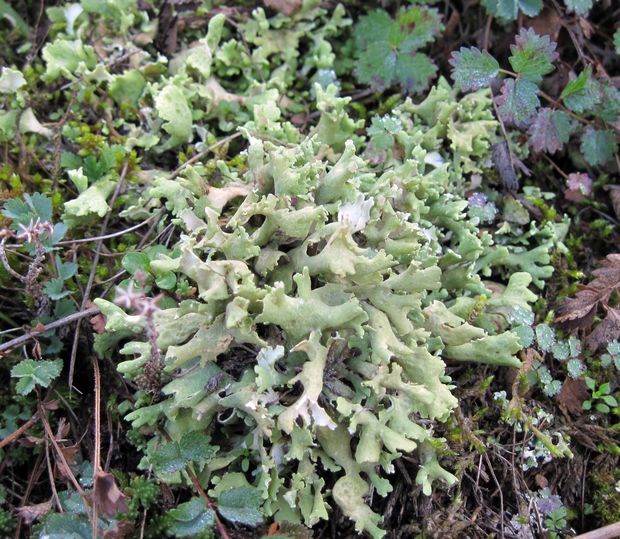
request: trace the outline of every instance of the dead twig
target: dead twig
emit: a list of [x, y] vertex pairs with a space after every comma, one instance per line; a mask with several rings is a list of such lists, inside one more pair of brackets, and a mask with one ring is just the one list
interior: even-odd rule
[[37, 411], [29, 420], [7, 437], [0, 441], [0, 449], [11, 443], [20, 437], [24, 433], [28, 430], [39, 420], [39, 416]]
[[4, 343], [0, 344], [0, 355], [33, 339], [42, 333], [58, 328], [87, 317], [97, 315], [100, 311], [98, 307], [92, 307], [94, 308], [85, 309], [73, 314], [45, 325], [39, 328]]
[[620, 522], [616, 522], [616, 523], [576, 536], [575, 539], [611, 539], [616, 538], [620, 536]]

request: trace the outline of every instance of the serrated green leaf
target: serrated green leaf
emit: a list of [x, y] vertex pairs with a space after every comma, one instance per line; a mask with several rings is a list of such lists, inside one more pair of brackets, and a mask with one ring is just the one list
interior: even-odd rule
[[437, 10], [421, 6], [415, 6], [402, 12], [397, 16], [396, 20], [391, 29], [388, 40], [391, 46], [397, 48], [403, 53], [411, 53], [429, 43], [433, 41], [438, 32], [443, 28]]
[[62, 278], [53, 278], [44, 284], [44, 290], [45, 294], [49, 296], [49, 298], [55, 301], [64, 297], [69, 296], [70, 292], [64, 289], [64, 282]]
[[569, 351], [569, 346], [568, 342], [564, 341], [559, 341], [554, 343], [551, 350], [553, 355], [555, 359], [562, 361], [568, 358], [570, 350]]
[[199, 497], [194, 497], [189, 501], [181, 504], [167, 512], [166, 515], [173, 520], [168, 530], [177, 537], [196, 536], [208, 530], [214, 525], [215, 519], [215, 513], [210, 509], [206, 507], [205, 500]]
[[160, 474], [168, 474], [180, 471], [187, 465], [192, 462], [200, 464], [206, 462], [213, 457], [218, 448], [210, 444], [211, 438], [203, 433], [198, 431], [193, 431], [184, 435], [179, 443], [175, 442], [171, 442], [163, 444], [156, 450], [151, 453], [149, 459], [156, 472]]
[[601, 93], [600, 84], [596, 80], [592, 78], [592, 67], [588, 66], [578, 77], [568, 83], [562, 92], [560, 96], [566, 106], [574, 112], [581, 113], [592, 109], [601, 101]]
[[168, 85], [162, 89], [156, 97], [155, 104], [159, 116], [164, 120], [163, 129], [171, 135], [174, 144], [179, 144], [187, 142], [190, 138], [192, 133], [192, 116], [187, 99], [181, 89], [174, 85]]
[[237, 487], [226, 490], [219, 495], [217, 509], [221, 516], [232, 522], [255, 526], [263, 523], [263, 516], [260, 510], [261, 504], [261, 499], [260, 492], [255, 487]]
[[522, 79], [506, 79], [502, 87], [501, 93], [497, 98], [498, 110], [504, 122], [513, 124], [519, 127], [526, 126], [535, 114], [540, 104], [538, 96], [539, 91], [537, 85], [530, 81]]
[[500, 66], [496, 59], [491, 56], [487, 51], [481, 51], [475, 47], [469, 48], [462, 47], [459, 51], [453, 52], [449, 63], [453, 66], [452, 76], [457, 87], [463, 91], [476, 90], [486, 87], [499, 73]]
[[397, 83], [407, 92], [414, 93], [422, 90], [427, 87], [430, 77], [436, 73], [436, 67], [424, 53], [406, 54], [390, 48], [385, 41], [372, 43], [360, 57], [356, 71], [356, 75], [359, 81], [381, 90]]
[[39, 536], [48, 539], [90, 539], [92, 536], [92, 526], [86, 516], [68, 512], [63, 513], [49, 513], [43, 521]]
[[562, 149], [564, 145], [569, 141], [571, 135], [574, 130], [574, 125], [571, 121], [570, 116], [564, 112], [547, 108], [541, 108], [537, 113], [528, 131], [529, 135], [528, 143], [535, 152], [547, 152], [552, 154]]
[[592, 7], [595, 0], [564, 0], [564, 4], [565, 4], [568, 12], [573, 12], [580, 16], [586, 16]]
[[531, 28], [526, 29], [522, 28], [520, 32], [515, 39], [515, 44], [511, 46], [512, 55], [509, 57], [509, 61], [514, 71], [518, 73], [520, 77], [537, 83], [542, 81], [543, 76], [554, 70], [553, 62], [557, 59], [559, 55], [555, 50], [557, 45], [549, 39], [549, 35], [540, 36]]
[[543, 6], [542, 0], [482, 0], [482, 5], [492, 14], [500, 18], [508, 20], [516, 20], [519, 10], [529, 17], [533, 17], [539, 14]]
[[68, 262], [63, 262], [57, 254], [55, 258], [56, 263], [56, 267], [60, 278], [65, 281], [69, 279], [75, 275], [77, 271], [78, 267], [78, 263]]
[[534, 330], [528, 325], [518, 325], [510, 330], [515, 333], [519, 337], [521, 346], [524, 348], [530, 347], [534, 340]]
[[359, 22], [355, 26], [353, 31], [356, 48], [360, 50], [366, 49], [369, 45], [378, 41], [385, 41], [391, 32], [394, 21], [388, 13], [384, 10], [376, 10], [360, 18]]
[[547, 324], [541, 323], [536, 326], [536, 335], [539, 349], [544, 352], [548, 352], [552, 350], [552, 348], [556, 341], [555, 335], [555, 331]]
[[11, 377], [20, 379], [16, 385], [17, 391], [22, 395], [27, 395], [38, 385], [46, 389], [52, 381], [61, 373], [63, 364], [62, 360], [41, 360], [37, 361], [30, 359], [26, 359], [14, 366], [11, 371]]
[[598, 166], [603, 165], [612, 160], [614, 155], [618, 151], [618, 147], [614, 133], [609, 130], [600, 130], [589, 127], [584, 133], [581, 139], [580, 149], [588, 163], [593, 166]]

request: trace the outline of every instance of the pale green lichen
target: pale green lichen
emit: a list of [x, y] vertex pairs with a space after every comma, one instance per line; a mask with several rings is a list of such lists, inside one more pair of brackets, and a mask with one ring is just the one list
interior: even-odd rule
[[[372, 490], [385, 497], [392, 489], [388, 479], [400, 454], [417, 452], [420, 466], [416, 481], [428, 495], [437, 479], [451, 486], [457, 479], [439, 465], [437, 453], [442, 441], [433, 437], [431, 420], [445, 421], [456, 404], [443, 358], [518, 367], [519, 336], [509, 330], [509, 312], [515, 305], [527, 310], [537, 296], [527, 289], [533, 278], [526, 272], [514, 273], [501, 292], [488, 290], [478, 274], [492, 265], [528, 270], [539, 284], [547, 275], [549, 243], [511, 258], [488, 232], [481, 232], [466, 213], [465, 184], [470, 174], [483, 172], [496, 131], [489, 92], [479, 91], [459, 101], [444, 80], [418, 106], [408, 101], [391, 112], [401, 126], [378, 167], [364, 158], [361, 122], [350, 119], [334, 87], [316, 90], [321, 118], [311, 137], [306, 137], [282, 120], [274, 98], [255, 105], [254, 119], [242, 128], [248, 144], [241, 172], [216, 162], [216, 169], [227, 172], [212, 186], [202, 167], [189, 167], [175, 180], [157, 176], [143, 194], [138, 206], [152, 209], [167, 206], [185, 232], [173, 251], [151, 259], [149, 269], [155, 276], [170, 272], [196, 286], [196, 297], [157, 312], [154, 319], [164, 375], [163, 401], [133, 410], [126, 418], [137, 428], [161, 424], [173, 441], [192, 431], [206, 432], [220, 445], [216, 456], [198, 471], [200, 480], [207, 482], [240, 471], [242, 455], [251, 452], [252, 485], [261, 492], [264, 514], [278, 521], [302, 522], [310, 526], [329, 515], [329, 503], [336, 503], [360, 530], [382, 538], [381, 516], [372, 511], [366, 500]], [[149, 345], [144, 342], [142, 325], [107, 301], [96, 302], [109, 321], [97, 349], [103, 354], [118, 340], [134, 336], [120, 351], [130, 357], [118, 367], [128, 379], [137, 379], [150, 356]], [[147, 466], [158, 442], [157, 435], [149, 443], [142, 466]], [[167, 476], [155, 469], [164, 480], [180, 482], [182, 475]], [[255, 14], [257, 24], [265, 17], [259, 9]]]

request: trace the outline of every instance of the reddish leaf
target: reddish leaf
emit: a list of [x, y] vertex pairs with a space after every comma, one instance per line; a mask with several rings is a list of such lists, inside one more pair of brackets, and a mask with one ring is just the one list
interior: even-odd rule
[[96, 473], [94, 482], [93, 495], [93, 500], [98, 512], [103, 513], [111, 517], [113, 517], [119, 513], [128, 512], [127, 497], [117, 486], [113, 475], [107, 472], [101, 470]]
[[25, 524], [30, 525], [34, 521], [38, 519], [48, 513], [51, 509], [52, 505], [51, 501], [45, 502], [28, 506], [23, 506], [15, 509], [15, 513], [21, 518], [23, 519]]
[[610, 254], [599, 269], [592, 272], [594, 279], [586, 286], [581, 286], [575, 297], [565, 300], [558, 310], [557, 322], [562, 324], [569, 329], [585, 329], [591, 327], [599, 305], [607, 305], [612, 293], [620, 287], [620, 254]]
[[547, 152], [552, 154], [562, 149], [563, 145], [569, 140], [572, 128], [569, 115], [561, 111], [554, 111], [548, 108], [542, 108], [538, 112], [532, 124], [529, 129], [529, 138], [528, 142], [531, 148], [536, 152]]

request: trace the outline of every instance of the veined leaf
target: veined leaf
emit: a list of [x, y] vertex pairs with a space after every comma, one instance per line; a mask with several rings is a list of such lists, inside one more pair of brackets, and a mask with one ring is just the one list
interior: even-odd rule
[[600, 102], [601, 97], [600, 84], [596, 80], [592, 78], [592, 67], [588, 66], [578, 77], [567, 84], [560, 96], [566, 106], [574, 112], [581, 113], [591, 109]]
[[464, 91], [473, 90], [477, 90], [486, 87], [499, 73], [500, 66], [496, 59], [491, 56], [488, 52], [480, 50], [474, 47], [470, 48], [463, 47], [457, 52], [453, 52], [449, 63], [453, 66], [452, 76], [457, 87]]
[[564, 0], [564, 4], [566, 5], [567, 11], [572, 12], [580, 16], [586, 16], [590, 10], [593, 6], [593, 3], [597, 0]]
[[542, 0], [482, 0], [482, 5], [492, 14], [500, 18], [510, 20], [516, 20], [519, 10], [529, 17], [533, 17], [539, 14], [543, 6]]
[[496, 98], [500, 114], [505, 122], [513, 124], [520, 127], [527, 125], [529, 121], [535, 113], [540, 104], [538, 97], [538, 87], [533, 82], [522, 79], [507, 79], [503, 84], [501, 94]]
[[512, 55], [510, 56], [509, 61], [513, 69], [523, 78], [535, 82], [541, 82], [543, 76], [551, 72], [554, 68], [553, 63], [559, 56], [555, 50], [557, 45], [550, 40], [549, 36], [540, 36], [536, 34], [532, 28], [526, 29], [522, 28], [515, 40], [515, 45], [511, 46]]
[[46, 389], [52, 381], [59, 375], [62, 370], [63, 363], [61, 359], [53, 360], [38, 360], [26, 359], [14, 366], [11, 371], [11, 377], [20, 379], [16, 385], [17, 391], [22, 395], [27, 395], [38, 385]]
[[563, 145], [567, 143], [574, 128], [569, 115], [562, 111], [554, 110], [547, 108], [542, 108], [538, 112], [532, 124], [529, 129], [529, 144], [532, 149], [537, 152], [547, 152], [552, 154], [562, 149]]
[[581, 140], [580, 149], [589, 164], [593, 166], [603, 165], [612, 159], [614, 154], [619, 149], [613, 132], [609, 130], [600, 130], [589, 127], [583, 135]]

